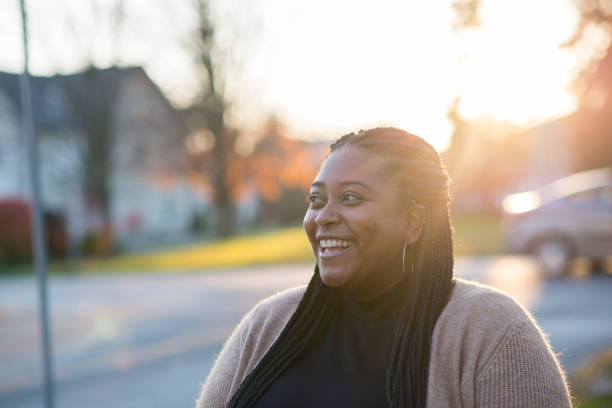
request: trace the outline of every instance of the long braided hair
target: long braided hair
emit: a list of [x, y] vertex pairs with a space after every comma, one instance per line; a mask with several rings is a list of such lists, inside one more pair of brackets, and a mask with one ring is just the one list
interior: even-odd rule
[[[347, 145], [363, 148], [382, 157], [389, 176], [394, 178], [400, 188], [402, 199], [407, 204], [415, 202], [424, 205], [426, 209], [426, 218], [421, 238], [409, 250], [412, 256], [412, 267], [409, 272], [410, 285], [405, 297], [392, 343], [385, 381], [387, 403], [390, 408], [423, 408], [426, 404], [429, 362], [433, 329], [440, 314], [448, 302], [452, 288], [453, 250], [448, 208], [449, 200], [448, 184], [449, 178], [437, 152], [423, 139], [396, 128], [377, 128], [344, 135], [331, 145], [331, 153]], [[317, 265], [314, 274], [296, 310], [275, 342], [252, 371], [245, 379], [227, 406], [231, 408], [252, 407], [273, 381], [326, 330], [339, 301], [339, 290], [322, 284]]]

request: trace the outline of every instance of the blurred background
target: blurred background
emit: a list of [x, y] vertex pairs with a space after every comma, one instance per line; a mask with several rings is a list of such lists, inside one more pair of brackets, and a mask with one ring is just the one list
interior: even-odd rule
[[[376, 6], [364, 1], [180, 0], [32, 0], [26, 2], [35, 129], [38, 134], [46, 246], [50, 259], [49, 299], [56, 407], [146, 407], [191, 406], [223, 342], [244, 313], [267, 294], [309, 281], [314, 258], [300, 225], [306, 208], [305, 195], [332, 141], [346, 133], [376, 126], [397, 126], [421, 136], [439, 150], [452, 178], [452, 214], [455, 231], [456, 275], [490, 284], [512, 294], [534, 314], [566, 370], [580, 407], [612, 407], [612, 0], [503, 1], [499, 0], [379, 1]], [[0, 407], [43, 407], [43, 374], [30, 229], [32, 207], [19, 87], [24, 60], [19, 1], [0, 2]]]

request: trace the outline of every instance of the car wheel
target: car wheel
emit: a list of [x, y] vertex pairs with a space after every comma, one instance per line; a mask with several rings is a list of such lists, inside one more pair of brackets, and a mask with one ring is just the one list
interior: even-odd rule
[[532, 254], [541, 268], [546, 277], [551, 278], [559, 278], [568, 274], [571, 259], [573, 258], [573, 252], [571, 246], [565, 241], [558, 239], [550, 239], [537, 242], [532, 248]]

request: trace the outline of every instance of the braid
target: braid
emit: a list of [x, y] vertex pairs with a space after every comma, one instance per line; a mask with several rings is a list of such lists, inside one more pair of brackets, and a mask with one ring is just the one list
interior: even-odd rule
[[[426, 219], [421, 237], [410, 249], [412, 265], [409, 278], [411, 283], [405, 297], [392, 343], [385, 381], [387, 402], [390, 408], [424, 408], [426, 404], [429, 362], [433, 332], [437, 319], [449, 300], [452, 287], [453, 249], [448, 207], [449, 201], [448, 176], [437, 152], [423, 139], [395, 128], [376, 128], [342, 136], [330, 146], [331, 153], [349, 144], [368, 150], [383, 157], [387, 174], [397, 180], [405, 204], [415, 201], [426, 206]], [[317, 265], [314, 274], [298, 307], [273, 345], [243, 382], [227, 406], [233, 408], [251, 407], [274, 380], [326, 330], [339, 301], [339, 291], [322, 283]]]
[[323, 333], [328, 326], [334, 313], [339, 298], [337, 289], [325, 286], [320, 278], [318, 266], [316, 266], [315, 271], [297, 308], [278, 338], [243, 382], [236, 393], [227, 405], [228, 408], [244, 408], [253, 406], [268, 387], [288, 366], [296, 357], [303, 353], [310, 344]]
[[436, 321], [448, 301], [451, 288], [453, 263], [451, 234], [448, 220], [431, 211], [427, 211], [427, 220], [422, 237], [416, 247], [412, 249], [414, 262], [414, 274], [410, 277], [412, 284], [406, 294], [406, 302], [400, 315], [398, 327], [392, 345], [390, 363], [387, 368], [386, 387], [387, 398], [390, 407], [425, 407], [431, 340]]

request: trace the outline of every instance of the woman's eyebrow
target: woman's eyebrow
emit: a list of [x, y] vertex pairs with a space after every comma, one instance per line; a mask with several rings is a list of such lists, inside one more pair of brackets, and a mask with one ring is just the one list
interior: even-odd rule
[[316, 181], [312, 183], [311, 188], [314, 187], [315, 187], [325, 188], [325, 183], [318, 181]]
[[341, 186], [352, 185], [354, 184], [359, 185], [366, 189], [370, 191], [372, 190], [368, 185], [360, 181], [356, 180], [347, 180], [337, 183]]
[[[356, 180], [345, 180], [347, 181], [342, 181], [338, 183], [341, 186], [352, 185], [354, 184], [359, 185], [366, 189], [370, 191], [372, 190], [368, 185], [360, 181]], [[316, 181], [312, 183], [311, 188], [314, 187], [325, 188], [326, 186], [324, 182], [318, 181]]]

